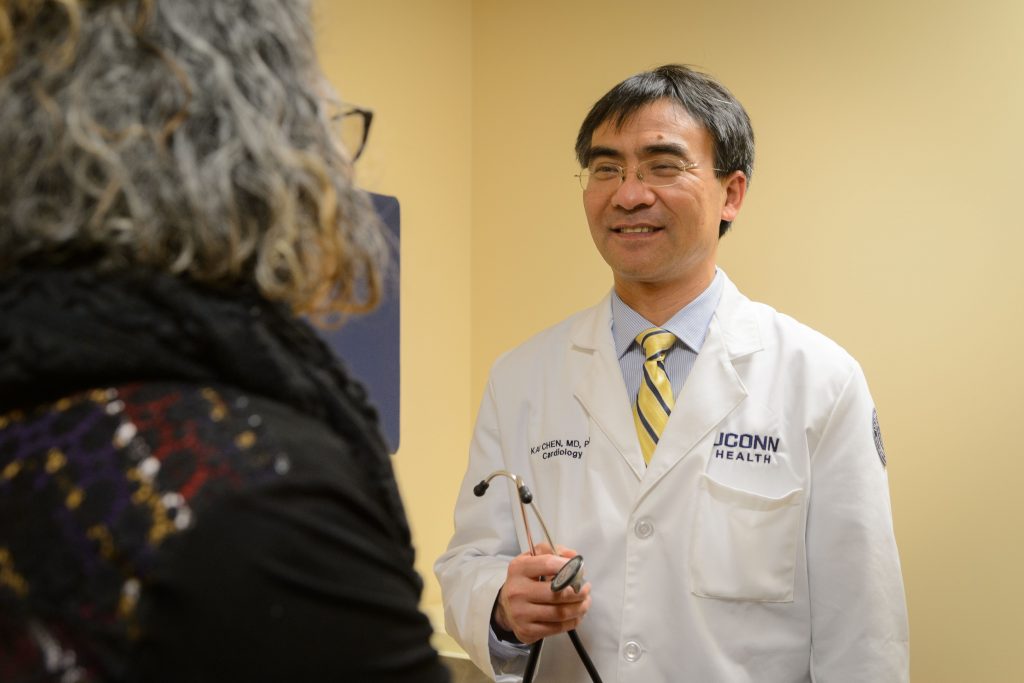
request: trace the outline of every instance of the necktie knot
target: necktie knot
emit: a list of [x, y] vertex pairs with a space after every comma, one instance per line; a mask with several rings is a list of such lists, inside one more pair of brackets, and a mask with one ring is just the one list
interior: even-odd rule
[[673, 346], [676, 340], [676, 336], [667, 330], [655, 327], [646, 330], [637, 336], [636, 340], [643, 350], [645, 355], [645, 362], [654, 359], [663, 359], [668, 350]]

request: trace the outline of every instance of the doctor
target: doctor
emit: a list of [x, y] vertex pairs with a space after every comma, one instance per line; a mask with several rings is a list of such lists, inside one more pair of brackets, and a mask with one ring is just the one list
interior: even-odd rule
[[[583, 203], [593, 240], [612, 272], [614, 287], [604, 300], [532, 338], [495, 362], [481, 405], [449, 547], [434, 566], [444, 594], [447, 628], [481, 669], [500, 680], [517, 680], [525, 664], [528, 643], [547, 638], [535, 680], [563, 683], [590, 681], [564, 632], [575, 627], [604, 681], [726, 683], [906, 681], [909, 675], [907, 615], [899, 561], [893, 533], [883, 445], [871, 396], [859, 365], [835, 343], [777, 311], [746, 298], [716, 265], [718, 242], [740, 210], [751, 176], [754, 151], [750, 122], [741, 104], [711, 76], [670, 64], [622, 81], [596, 103], [582, 124], [577, 143]], [[570, 546], [554, 554], [531, 556], [511, 487], [497, 486], [486, 497], [473, 496], [472, 486], [499, 468], [523, 476], [555, 539]], [[576, 552], [584, 556], [587, 586], [552, 594], [545, 580]]]

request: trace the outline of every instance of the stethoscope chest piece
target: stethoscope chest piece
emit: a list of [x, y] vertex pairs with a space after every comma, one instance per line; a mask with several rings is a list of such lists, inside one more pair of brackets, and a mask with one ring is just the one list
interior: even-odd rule
[[583, 556], [577, 555], [568, 560], [555, 575], [550, 584], [552, 592], [559, 592], [568, 587], [572, 587], [574, 591], [578, 593], [582, 587], [584, 582], [583, 563]]

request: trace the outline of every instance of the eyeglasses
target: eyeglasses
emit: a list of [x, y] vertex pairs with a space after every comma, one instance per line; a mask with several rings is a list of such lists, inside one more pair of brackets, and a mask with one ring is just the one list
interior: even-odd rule
[[[697, 163], [671, 158], [652, 158], [638, 163], [635, 169], [636, 178], [647, 187], [666, 187], [678, 183], [686, 172], [698, 167]], [[601, 161], [593, 164], [576, 175], [582, 188], [586, 190], [606, 190], [617, 189], [626, 179], [628, 167], [613, 163]]]
[[345, 110], [330, 116], [330, 120], [335, 129], [338, 138], [349, 154], [352, 162], [356, 161], [360, 156], [365, 148], [373, 118], [373, 111], [357, 107], [351, 107]]

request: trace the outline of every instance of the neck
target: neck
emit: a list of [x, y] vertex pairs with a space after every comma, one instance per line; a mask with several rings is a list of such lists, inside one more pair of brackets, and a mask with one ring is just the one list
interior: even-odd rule
[[709, 287], [716, 273], [713, 269], [703, 277], [694, 278], [685, 283], [650, 283], [634, 281], [623, 281], [616, 278], [615, 290], [620, 299], [631, 308], [655, 325], [662, 326], [679, 311], [694, 300]]

